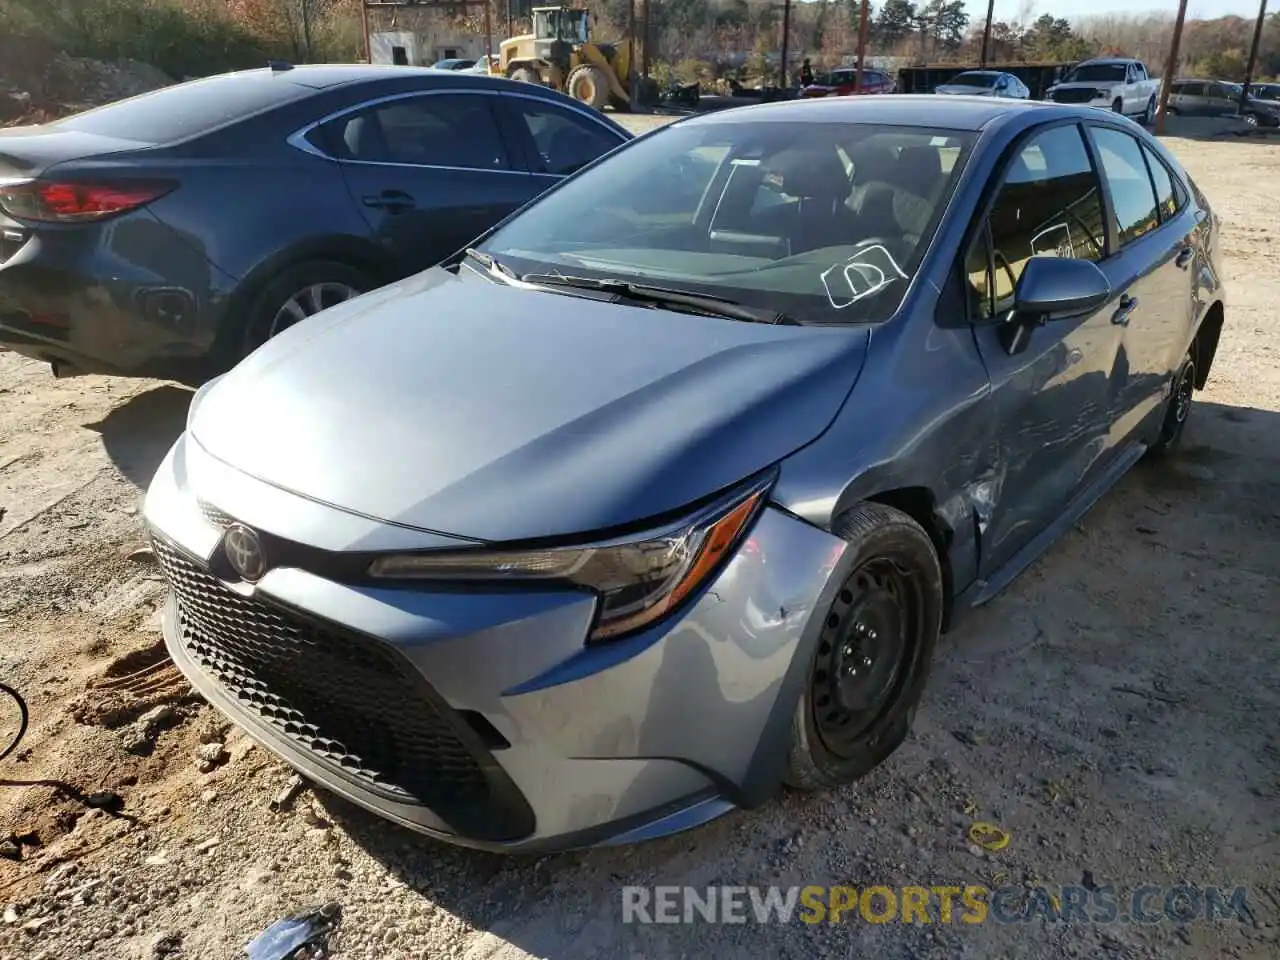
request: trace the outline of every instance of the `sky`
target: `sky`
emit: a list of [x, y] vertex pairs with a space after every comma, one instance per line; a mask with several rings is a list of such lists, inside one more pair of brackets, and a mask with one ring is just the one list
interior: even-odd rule
[[[1025, 5], [1032, 5], [1032, 20], [1046, 13], [1072, 19], [1104, 14], [1167, 12], [1171, 15], [1176, 14], [1178, 0], [1056, 0], [995, 0], [994, 20], [1016, 19]], [[1204, 18], [1234, 14], [1251, 18], [1256, 17], [1259, 5], [1258, 0], [1189, 0], [1187, 16]], [[967, 0], [967, 6], [973, 20], [978, 21], [985, 17], [987, 0]], [[1269, 0], [1268, 11], [1280, 10], [1280, 2]]]

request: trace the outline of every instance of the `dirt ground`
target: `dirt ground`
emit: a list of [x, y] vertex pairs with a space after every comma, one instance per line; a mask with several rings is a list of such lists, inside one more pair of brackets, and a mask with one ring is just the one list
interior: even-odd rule
[[[1280, 324], [1280, 143], [1169, 141], [1223, 215], [1229, 294], [1226, 328], [1208, 391], [1198, 396], [1183, 454], [1167, 469], [1138, 468], [1004, 595], [978, 613], [944, 645], [911, 741], [864, 782], [822, 796], [784, 796], [760, 810], [733, 814], [703, 829], [648, 845], [528, 859], [465, 852], [410, 835], [329, 797], [306, 792], [279, 811], [271, 807], [291, 773], [197, 701], [162, 657], [155, 612], [163, 587], [140, 547], [139, 497], [161, 455], [181, 429], [189, 393], [167, 384], [94, 377], [55, 382], [45, 366], [0, 353], [0, 678], [29, 698], [33, 724], [20, 752], [0, 763], [0, 958], [235, 958], [265, 926], [296, 908], [334, 900], [344, 909], [336, 953], [351, 960], [728, 957], [1280, 957]], [[966, 924], [622, 924], [622, 885], [987, 884], [1114, 885], [1122, 894], [1142, 884], [1249, 887], [1246, 921], [1094, 925], [1078, 923]], [[972, 846], [964, 832], [974, 818], [998, 823], [1012, 838], [997, 854]]]

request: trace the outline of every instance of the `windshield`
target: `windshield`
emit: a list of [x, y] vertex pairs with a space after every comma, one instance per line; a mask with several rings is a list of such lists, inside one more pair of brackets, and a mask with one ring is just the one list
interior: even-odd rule
[[517, 272], [628, 280], [732, 299], [737, 303], [787, 314], [800, 322], [831, 323], [874, 322], [887, 319], [900, 304], [971, 147], [973, 134], [948, 130], [842, 123], [720, 121], [672, 128], [638, 140], [544, 196], [486, 240], [481, 249]]
[[1065, 82], [1103, 82], [1124, 81], [1127, 76], [1127, 67], [1123, 64], [1096, 64], [1077, 67], [1068, 74]]
[[953, 85], [988, 88], [993, 86], [998, 78], [999, 74], [972, 72], [974, 73], [963, 73], [953, 78], [949, 83]]

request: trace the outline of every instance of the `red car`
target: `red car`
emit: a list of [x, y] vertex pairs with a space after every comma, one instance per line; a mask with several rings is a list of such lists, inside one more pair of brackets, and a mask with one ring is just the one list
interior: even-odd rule
[[[857, 68], [842, 68], [816, 78], [814, 83], [803, 88], [800, 93], [801, 97], [847, 96], [855, 93]], [[886, 94], [896, 92], [896, 82], [891, 76], [883, 71], [868, 68], [863, 70], [861, 94]]]

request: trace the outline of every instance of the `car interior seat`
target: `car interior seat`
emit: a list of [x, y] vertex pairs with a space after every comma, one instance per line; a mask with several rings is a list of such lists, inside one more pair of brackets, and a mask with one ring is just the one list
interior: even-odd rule
[[342, 131], [340, 152], [346, 152], [346, 159], [375, 161], [385, 159], [388, 153], [386, 141], [379, 121], [376, 115], [366, 113], [355, 116], [346, 123]]
[[779, 178], [781, 191], [797, 199], [792, 219], [785, 234], [792, 255], [808, 250], [852, 244], [858, 239], [856, 219], [846, 205], [850, 190], [850, 180], [843, 163], [833, 145], [792, 147], [780, 152], [766, 163], [767, 170]]
[[911, 245], [917, 244], [926, 231], [946, 182], [938, 149], [928, 144], [902, 147], [893, 170], [894, 185], [893, 212], [895, 222], [905, 241]]

